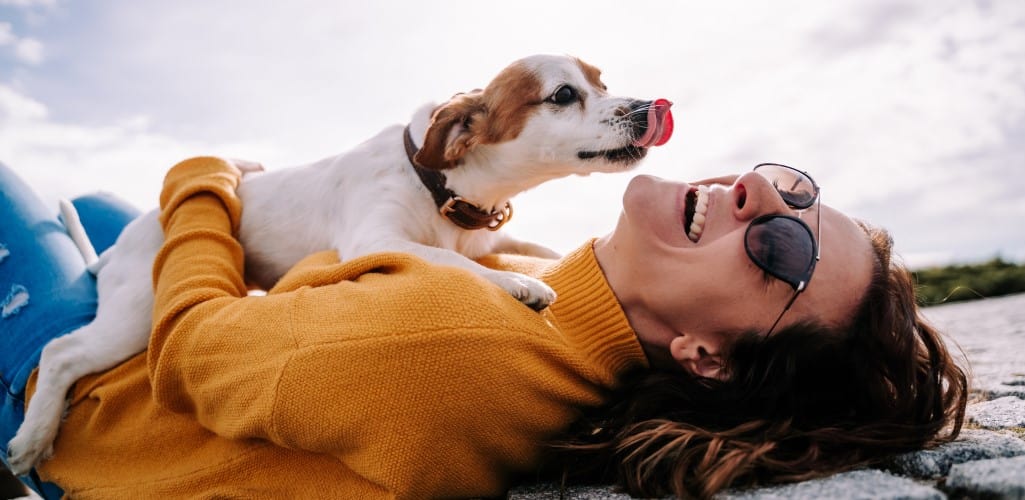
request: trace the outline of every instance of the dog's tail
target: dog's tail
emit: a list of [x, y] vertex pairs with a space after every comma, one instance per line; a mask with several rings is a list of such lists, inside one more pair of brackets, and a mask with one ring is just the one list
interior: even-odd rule
[[99, 260], [98, 256], [82, 224], [75, 206], [68, 199], [59, 199], [59, 205], [64, 224], [68, 233], [83, 257], [87, 267], [92, 268]]

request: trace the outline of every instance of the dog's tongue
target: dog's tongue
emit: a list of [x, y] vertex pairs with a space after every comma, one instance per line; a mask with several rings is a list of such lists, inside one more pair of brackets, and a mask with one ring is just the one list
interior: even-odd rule
[[648, 127], [645, 133], [634, 141], [633, 145], [639, 147], [645, 147], [660, 146], [666, 143], [670, 138], [672, 134], [674, 125], [672, 114], [670, 110], [672, 103], [665, 99], [660, 98], [652, 102], [649, 107], [647, 119]]

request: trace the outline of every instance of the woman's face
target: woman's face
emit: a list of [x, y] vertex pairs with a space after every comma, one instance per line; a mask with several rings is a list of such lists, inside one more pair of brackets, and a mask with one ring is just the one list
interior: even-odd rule
[[[720, 375], [721, 354], [735, 336], [748, 331], [767, 332], [795, 291], [789, 284], [765, 274], [747, 255], [744, 244], [745, 230], [755, 217], [766, 214], [799, 215], [819, 238], [821, 258], [808, 285], [782, 318], [776, 330], [805, 319], [827, 324], [840, 324], [850, 318], [868, 286], [872, 270], [872, 249], [867, 235], [849, 217], [820, 203], [800, 214], [786, 205], [769, 179], [754, 171], [688, 185], [643, 175], [632, 180], [624, 194], [622, 215], [614, 231], [594, 244], [598, 260], [654, 367], [682, 368], [698, 376], [715, 377]], [[693, 242], [684, 228], [685, 197], [698, 184], [708, 186], [707, 212], [700, 238]], [[817, 221], [815, 210], [821, 210], [821, 222]]]

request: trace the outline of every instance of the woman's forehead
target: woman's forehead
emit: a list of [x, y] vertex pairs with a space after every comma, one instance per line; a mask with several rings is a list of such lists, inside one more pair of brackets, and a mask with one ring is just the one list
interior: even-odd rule
[[870, 282], [873, 269], [873, 252], [869, 237], [853, 219], [827, 205], [822, 205], [820, 236], [821, 257], [807, 290], [804, 306], [809, 308], [828, 322], [840, 322], [849, 317], [860, 302]]

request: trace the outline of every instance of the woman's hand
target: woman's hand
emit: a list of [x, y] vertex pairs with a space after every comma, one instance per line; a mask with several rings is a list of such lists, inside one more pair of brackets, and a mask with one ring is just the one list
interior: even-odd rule
[[243, 177], [251, 173], [258, 172], [262, 172], [265, 170], [262, 164], [256, 162], [238, 159], [228, 159], [226, 160], [241, 171]]

